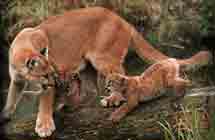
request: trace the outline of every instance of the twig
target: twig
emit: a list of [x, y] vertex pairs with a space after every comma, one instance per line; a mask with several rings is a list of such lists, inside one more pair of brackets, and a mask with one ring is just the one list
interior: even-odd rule
[[161, 46], [165, 46], [172, 47], [179, 49], [184, 49], [185, 47], [177, 44], [163, 43], [161, 43]]

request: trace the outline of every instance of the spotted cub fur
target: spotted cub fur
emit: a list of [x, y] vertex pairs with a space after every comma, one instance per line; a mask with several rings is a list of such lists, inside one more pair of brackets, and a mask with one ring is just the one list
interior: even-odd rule
[[105, 98], [101, 100], [101, 104], [106, 107], [109, 106], [116, 106], [120, 105], [120, 102], [124, 102], [117, 110], [112, 113], [109, 119], [115, 122], [118, 121], [137, 106], [139, 102], [141, 102], [152, 99], [153, 98], [159, 96], [159, 95], [163, 89], [164, 90], [168, 88], [173, 88], [177, 96], [181, 96], [184, 95], [185, 87], [191, 85], [191, 82], [180, 77], [179, 74], [180, 66], [176, 60], [171, 58], [171, 59], [164, 60], [154, 64], [154, 65], [150, 66], [146, 71], [139, 76], [127, 76], [120, 74], [114, 74], [107, 78], [109, 79], [107, 83], [106, 84], [106, 89], [110, 94], [110, 96], [106, 97]]

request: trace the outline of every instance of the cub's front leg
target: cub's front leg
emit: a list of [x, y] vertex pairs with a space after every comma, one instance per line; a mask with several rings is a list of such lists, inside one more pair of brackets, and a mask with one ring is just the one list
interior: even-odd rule
[[128, 96], [127, 102], [123, 104], [117, 109], [112, 113], [108, 120], [111, 120], [113, 122], [117, 122], [119, 121], [124, 117], [138, 105], [138, 95], [136, 94], [132, 94]]
[[54, 100], [55, 88], [53, 87], [48, 87], [46, 93], [42, 94], [40, 97], [39, 106], [39, 110], [37, 116], [36, 125], [35, 130], [37, 134], [41, 137], [45, 137], [50, 136], [55, 129], [55, 126], [53, 118], [53, 106]]

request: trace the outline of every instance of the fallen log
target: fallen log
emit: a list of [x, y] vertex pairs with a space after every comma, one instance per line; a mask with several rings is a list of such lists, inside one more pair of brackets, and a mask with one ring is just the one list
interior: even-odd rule
[[[215, 87], [195, 88], [187, 91], [186, 97], [179, 98], [172, 95], [170, 90], [167, 91], [169, 96], [163, 96], [152, 101], [140, 104], [139, 107], [132, 112], [123, 120], [116, 124], [112, 123], [106, 120], [114, 108], [103, 108], [99, 103], [101, 96], [105, 95], [97, 93], [96, 80], [96, 73], [93, 69], [89, 69], [81, 73], [82, 86], [81, 88], [82, 92], [81, 97], [82, 99], [80, 107], [76, 109], [68, 108], [55, 113], [55, 119], [57, 130], [54, 135], [57, 139], [63, 138], [66, 139], [115, 139], [134, 139], [147, 139], [151, 140], [156, 139], [160, 139], [162, 135], [161, 127], [158, 122], [168, 121], [174, 129], [189, 129], [191, 124], [192, 114], [193, 109], [197, 110], [200, 118], [200, 127], [206, 130], [209, 126], [209, 120], [207, 106], [208, 100], [208, 96], [213, 96], [215, 92]], [[37, 109], [37, 97], [32, 97], [25, 98], [20, 103], [12, 121], [8, 123], [5, 127], [7, 137], [20, 136], [37, 136], [34, 132], [35, 121]]]

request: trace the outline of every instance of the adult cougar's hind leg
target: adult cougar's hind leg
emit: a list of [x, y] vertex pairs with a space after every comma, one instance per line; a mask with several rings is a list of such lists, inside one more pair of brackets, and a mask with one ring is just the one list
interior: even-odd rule
[[[104, 82], [107, 80], [108, 76], [109, 76], [114, 73], [118, 73], [122, 74], [126, 73], [124, 71], [124, 69], [122, 65], [118, 59], [121, 59], [121, 57], [115, 59], [110, 56], [108, 58], [106, 57], [99, 57], [95, 56], [97, 58], [94, 58], [94, 56], [90, 56], [88, 58], [91, 63], [96, 70], [97, 70], [98, 76], [99, 79], [97, 83], [100, 84], [99, 82], [103, 80], [104, 80]], [[101, 83], [103, 83], [102, 81]], [[117, 62], [119, 63], [116, 63]]]
[[98, 88], [99, 92], [100, 96], [101, 95], [105, 92], [104, 87], [105, 89], [105, 84], [108, 79], [109, 76], [114, 73], [118, 73], [123, 74], [125, 73], [122, 65], [120, 64], [116, 65], [114, 64], [108, 64], [111, 63], [107, 61], [107, 62], [96, 63], [96, 66], [98, 65], [100, 66], [96, 67], [96, 68], [98, 72], [97, 83]]
[[[105, 24], [101, 24], [101, 25], [97, 32], [94, 44], [95, 44], [93, 48], [86, 55], [86, 57], [97, 71], [98, 73], [98, 82], [99, 87], [104, 87], [101, 85], [104, 85], [104, 80], [103, 75], [105, 78], [109, 75], [113, 73], [119, 73], [124, 74], [124, 70], [123, 69], [122, 64], [127, 53], [129, 44], [130, 44], [131, 38], [130, 30], [129, 32], [126, 25], [125, 27], [121, 22], [119, 22], [116, 20], [108, 20]], [[104, 91], [102, 90], [100, 89], [100, 91]]]
[[[118, 73], [123, 74], [125, 73], [123, 68], [122, 64], [118, 63], [119, 64], [116, 64], [111, 61], [114, 58], [107, 59], [109, 58], [104, 58], [106, 59], [92, 59], [92, 61], [91, 62], [99, 74], [100, 76], [105, 77], [101, 79], [103, 80], [102, 82], [98, 81], [98, 85], [96, 86], [104, 87], [104, 85], [108, 79], [109, 76], [114, 73]], [[112, 98], [111, 95], [109, 97], [104, 97], [106, 98]], [[101, 91], [104, 91], [104, 89], [101, 89]], [[99, 94], [102, 95], [102, 93]], [[102, 102], [100, 103], [103, 104]], [[103, 101], [105, 100], [101, 100]]]

